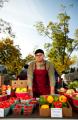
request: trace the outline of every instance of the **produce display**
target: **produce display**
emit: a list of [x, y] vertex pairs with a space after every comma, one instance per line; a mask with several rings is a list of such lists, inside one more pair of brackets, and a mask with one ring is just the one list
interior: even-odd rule
[[[59, 90], [59, 94], [65, 95], [70, 103], [72, 107], [73, 110], [78, 111], [78, 91], [76, 91], [77, 84], [78, 82], [77, 81], [71, 82], [70, 83], [68, 86], [68, 88], [69, 89], [65, 90], [66, 91], [61, 93], [60, 91], [62, 90], [60, 90], [61, 88]], [[74, 88], [74, 89], [73, 90], [73, 88]]]
[[75, 91], [77, 87], [78, 89], [78, 81], [76, 80], [77, 81], [73, 81], [68, 84], [68, 88], [71, 89], [75, 89]]
[[62, 92], [66, 92], [66, 89], [65, 88], [61, 88], [57, 91]]
[[55, 94], [53, 95], [49, 95], [45, 96], [47, 95], [42, 96], [44, 95], [40, 96], [38, 103], [39, 101], [39, 115], [42, 117], [71, 117], [72, 115], [72, 110], [71, 106], [68, 101], [67, 97], [64, 95], [59, 95]]
[[27, 88], [16, 88], [16, 93], [20, 93], [27, 92]]
[[66, 92], [66, 94], [71, 96], [76, 92], [72, 89], [68, 89]]
[[51, 95], [45, 96], [47, 95], [43, 96], [40, 96], [39, 101], [40, 107], [45, 109], [46, 108], [58, 108], [67, 107], [68, 106], [67, 101], [67, 97], [63, 95], [58, 95], [60, 96], [55, 95]]
[[[1, 112], [3, 113], [0, 115], [0, 117], [5, 117], [10, 114], [8, 113], [15, 115], [13, 116], [17, 116], [21, 115], [25, 116], [25, 117], [30, 115], [33, 114], [33, 110], [35, 109], [35, 112], [37, 108], [39, 112], [40, 117], [41, 116], [43, 116], [43, 115], [47, 117], [51, 116], [51, 109], [54, 108], [61, 108], [63, 112], [63, 117], [66, 116], [65, 110], [66, 112], [67, 110], [67, 116], [72, 116], [72, 109], [76, 110], [77, 112], [78, 108], [78, 92], [76, 90], [77, 85], [76, 85], [77, 83], [75, 82], [75, 87], [71, 87], [72, 83], [70, 83], [68, 89], [63, 88], [63, 87], [58, 90], [58, 94], [50, 95], [42, 95], [38, 98], [33, 98], [29, 93], [27, 87], [23, 86], [25, 87], [17, 87], [19, 86], [15, 87], [10, 85], [5, 85], [3, 84], [0, 89], [0, 110], [4, 110], [2, 111], [4, 112], [0, 111]], [[72, 107], [72, 108], [70, 107], [71, 105]], [[12, 94], [13, 93], [15, 94]]]

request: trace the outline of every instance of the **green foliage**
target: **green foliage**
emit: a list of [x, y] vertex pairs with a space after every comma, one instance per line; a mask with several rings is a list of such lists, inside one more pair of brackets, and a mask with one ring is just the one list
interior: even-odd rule
[[71, 81], [68, 85], [68, 88], [73, 89], [78, 88], [78, 81], [76, 80], [72, 82]]
[[35, 28], [36, 26], [37, 31], [42, 35], [46, 35], [47, 36], [51, 39], [51, 43], [46, 43], [44, 47], [46, 48], [48, 59], [54, 64], [58, 72], [61, 74], [61, 72], [67, 70], [71, 64], [72, 64], [76, 61], [75, 60], [71, 58], [71, 56], [72, 52], [76, 49], [78, 49], [78, 30], [76, 30], [75, 36], [77, 37], [74, 39], [68, 37], [69, 29], [69, 24], [70, 16], [67, 15], [66, 12], [64, 13], [60, 13], [58, 16], [58, 20], [60, 20], [56, 23], [53, 23], [51, 20], [46, 26], [41, 22], [36, 23]]
[[0, 33], [2, 33], [4, 35], [10, 36], [11, 38], [15, 38], [15, 36], [12, 30], [12, 28], [9, 22], [4, 21], [6, 20], [0, 19]]
[[27, 56], [26, 57], [24, 60], [24, 62], [28, 64], [30, 62], [36, 59], [35, 58], [32, 54], [30, 54]]
[[10, 40], [8, 37], [7, 39], [1, 40], [0, 41], [0, 64], [5, 65], [7, 68], [9, 72], [10, 70], [10, 72], [18, 74], [18, 73], [22, 67], [21, 53], [20, 52], [19, 46], [14, 46], [13, 41], [14, 40]]

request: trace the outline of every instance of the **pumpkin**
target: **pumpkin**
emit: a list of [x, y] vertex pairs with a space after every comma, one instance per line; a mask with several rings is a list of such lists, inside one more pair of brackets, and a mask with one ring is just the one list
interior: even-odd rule
[[67, 102], [67, 97], [63, 95], [59, 96], [59, 101], [63, 103], [63, 102]]
[[47, 98], [47, 102], [50, 103], [52, 103], [54, 100], [53, 96], [49, 95]]
[[43, 105], [41, 105], [42, 110], [43, 109], [45, 109], [49, 108], [49, 105], [45, 104]]

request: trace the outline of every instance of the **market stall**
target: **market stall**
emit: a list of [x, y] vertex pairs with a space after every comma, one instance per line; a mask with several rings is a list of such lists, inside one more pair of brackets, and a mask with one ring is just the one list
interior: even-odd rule
[[32, 98], [32, 97], [29, 93], [27, 89], [27, 85], [25, 80], [23, 81], [17, 80], [19, 81], [12, 81], [11, 85], [7, 85], [7, 86], [3, 84], [1, 87], [0, 96], [0, 118], [78, 118], [78, 91], [77, 91], [73, 89], [66, 89], [62, 88], [58, 90], [58, 94], [50, 95], [42, 95], [38, 98]]

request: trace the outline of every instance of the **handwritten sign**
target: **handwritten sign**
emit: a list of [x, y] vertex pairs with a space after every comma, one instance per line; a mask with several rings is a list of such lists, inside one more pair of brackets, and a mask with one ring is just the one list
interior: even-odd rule
[[4, 109], [0, 108], [0, 117], [4, 117]]
[[62, 108], [51, 108], [51, 117], [62, 117]]

